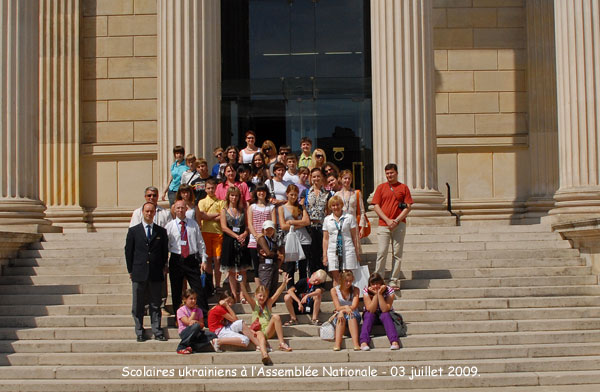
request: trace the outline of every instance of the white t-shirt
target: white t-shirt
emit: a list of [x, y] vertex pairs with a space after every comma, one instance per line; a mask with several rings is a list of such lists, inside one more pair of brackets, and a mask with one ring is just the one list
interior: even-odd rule
[[292, 184], [291, 182], [283, 180], [284, 181], [279, 182], [275, 179], [267, 180], [266, 184], [270, 192], [275, 195], [276, 199], [281, 200], [287, 200], [286, 191], [288, 186]]
[[287, 170], [283, 177], [283, 180], [286, 181], [290, 182], [294, 184], [298, 184], [300, 182], [299, 175], [297, 174], [292, 174], [288, 171]]

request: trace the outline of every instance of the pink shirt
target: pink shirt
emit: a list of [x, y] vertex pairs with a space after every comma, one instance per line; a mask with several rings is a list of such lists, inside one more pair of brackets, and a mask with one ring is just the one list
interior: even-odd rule
[[190, 309], [184, 305], [177, 310], [177, 314], [178, 332], [179, 334], [189, 326], [184, 324], [181, 320], [182, 317], [187, 317], [189, 318], [192, 313], [196, 311], [195, 320], [199, 321], [203, 319], [203, 315], [202, 310], [198, 308]]
[[[227, 191], [229, 187], [228, 181], [223, 183], [218, 184], [216, 188], [215, 194], [218, 199], [222, 200], [226, 200]], [[249, 201], [251, 197], [247, 184], [243, 182], [236, 182], [235, 185], [241, 192], [242, 200]]]

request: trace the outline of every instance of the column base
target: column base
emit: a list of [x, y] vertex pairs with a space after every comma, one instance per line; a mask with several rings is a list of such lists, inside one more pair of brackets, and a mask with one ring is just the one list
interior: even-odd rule
[[457, 217], [450, 214], [445, 203], [445, 198], [438, 190], [429, 190], [411, 189], [411, 193], [414, 203], [411, 211], [407, 219], [408, 226], [457, 226], [458, 222]]
[[548, 212], [553, 217], [552, 222], [557, 223], [564, 221], [570, 221], [578, 219], [600, 217], [600, 187], [581, 187], [577, 188], [569, 188], [565, 190], [561, 190], [557, 191], [554, 197], [556, 202], [555, 207]]
[[547, 196], [545, 197], [533, 197], [529, 198], [525, 204], [526, 209], [525, 218], [541, 218], [547, 216], [549, 211], [555, 207], [555, 199], [551, 196]]
[[21, 198], [6, 198], [0, 200], [0, 230], [12, 232], [38, 233], [53, 232], [58, 232], [63, 231], [59, 228], [53, 227], [51, 221], [45, 219], [45, 207], [41, 201], [37, 200]]
[[88, 224], [86, 221], [86, 214], [82, 207], [78, 206], [49, 206], [46, 211], [46, 217], [56, 226], [62, 227], [64, 232], [88, 232]]

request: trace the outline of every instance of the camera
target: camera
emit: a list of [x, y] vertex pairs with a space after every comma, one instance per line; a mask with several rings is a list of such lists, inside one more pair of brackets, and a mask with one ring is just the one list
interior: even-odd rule
[[243, 280], [243, 276], [240, 274], [236, 274], [236, 279], [238, 282], [242, 282]]
[[403, 202], [400, 202], [398, 206], [399, 206], [399, 208], [401, 211], [407, 208], [407, 204]]

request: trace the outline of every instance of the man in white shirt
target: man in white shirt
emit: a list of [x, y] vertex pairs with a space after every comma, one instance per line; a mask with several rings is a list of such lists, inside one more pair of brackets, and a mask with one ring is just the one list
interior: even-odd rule
[[175, 219], [170, 221], [165, 228], [167, 232], [169, 240], [169, 251], [171, 254], [169, 262], [169, 271], [171, 283], [171, 291], [174, 313], [180, 307], [183, 282], [183, 279], [186, 278], [191, 287], [197, 294], [197, 305], [203, 312], [203, 314], [208, 314], [208, 303], [202, 288], [201, 277], [201, 272], [206, 268], [207, 257], [204, 243], [199, 226], [195, 220], [187, 219], [185, 215], [187, 208], [186, 204], [184, 200], [179, 200], [174, 205]]
[[298, 163], [296, 155], [292, 153], [288, 153], [286, 160], [287, 170], [283, 177], [283, 180], [290, 182], [297, 185], [300, 181], [298, 173]]
[[[164, 228], [168, 222], [173, 218], [170, 211], [159, 206], [158, 205], [158, 194], [159, 192], [157, 188], [153, 186], [150, 186], [145, 189], [145, 202], [149, 202], [153, 203], [156, 207], [156, 213], [154, 216], [154, 223]], [[130, 222], [129, 227], [132, 227], [140, 223], [142, 223], [143, 219], [142, 206], [133, 212]]]

